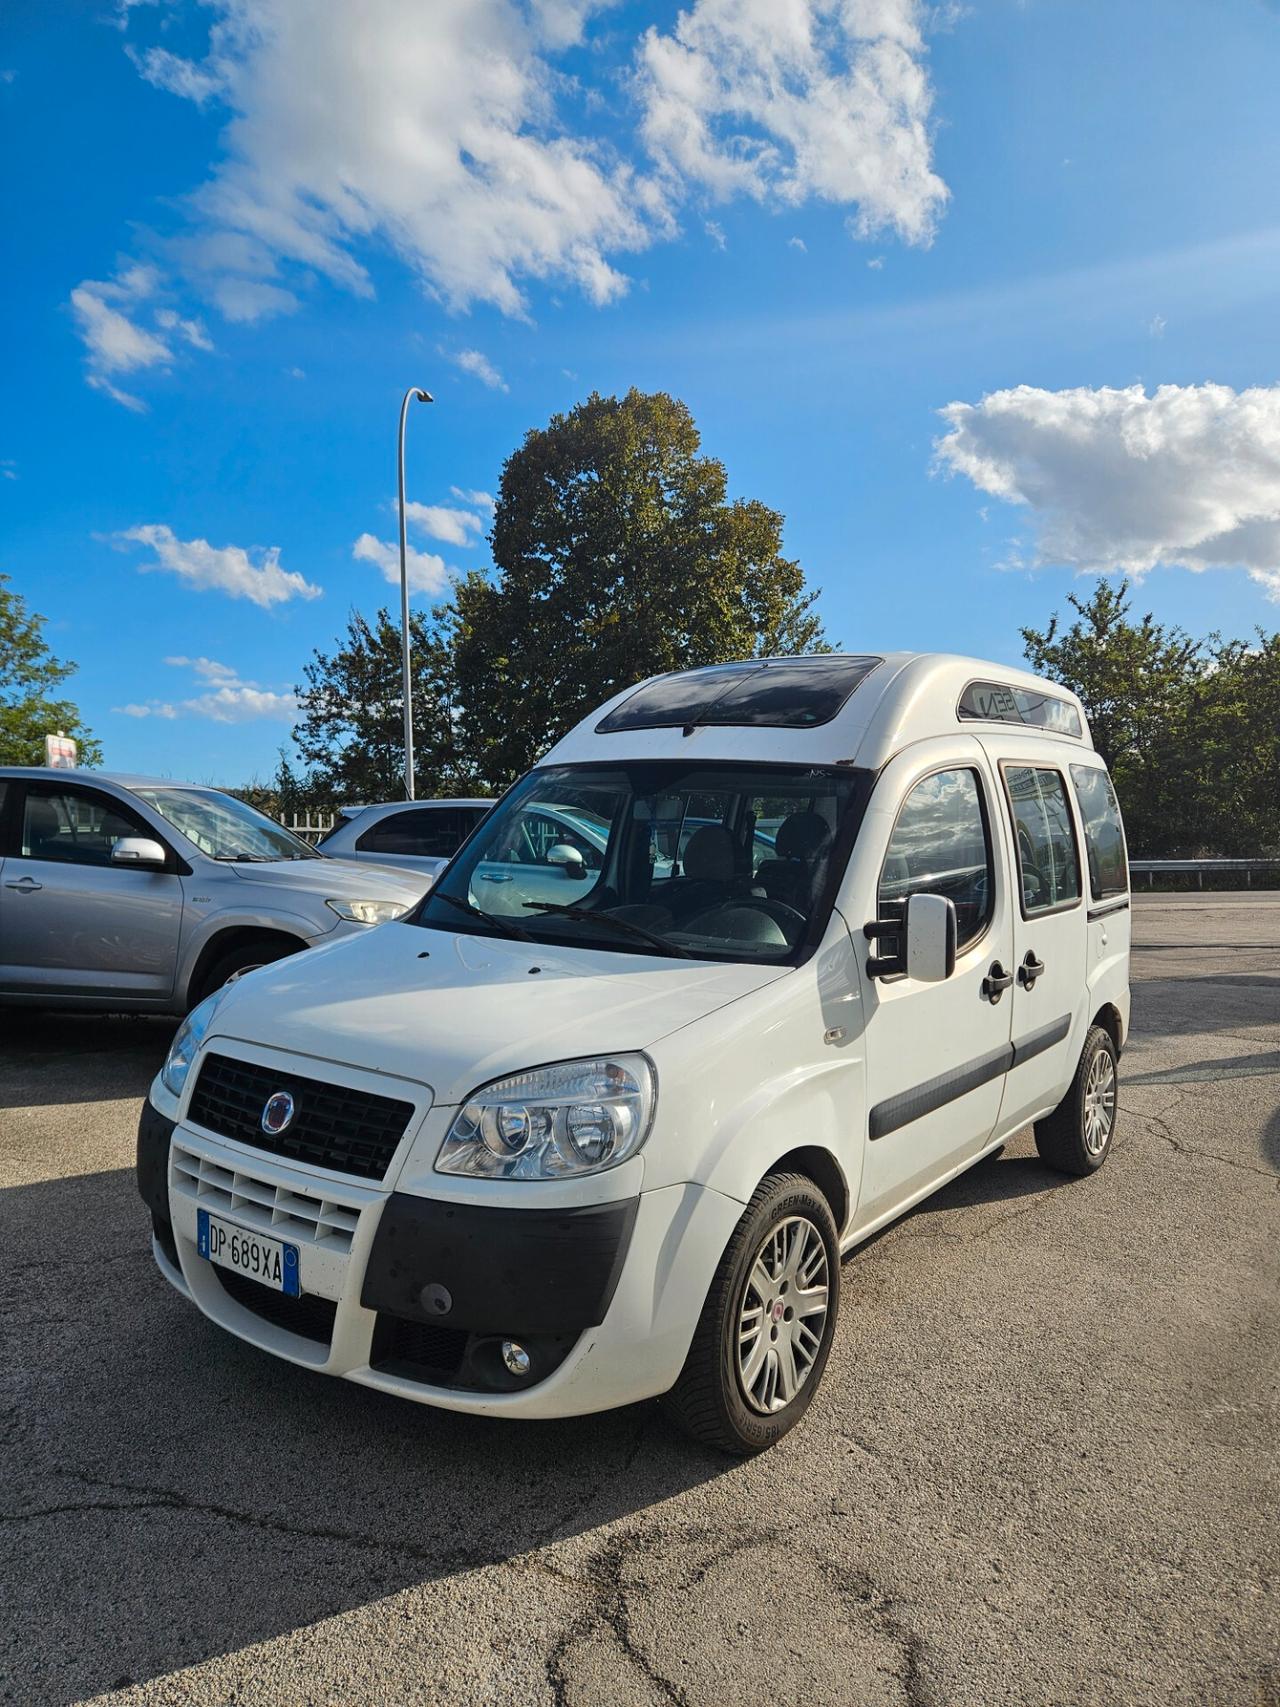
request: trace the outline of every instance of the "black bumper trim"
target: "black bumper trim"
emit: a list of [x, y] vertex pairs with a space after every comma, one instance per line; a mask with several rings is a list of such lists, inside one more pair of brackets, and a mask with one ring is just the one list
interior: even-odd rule
[[159, 1113], [147, 1099], [143, 1104], [138, 1126], [136, 1158], [136, 1179], [139, 1193], [153, 1215], [167, 1224], [170, 1218], [168, 1183], [169, 1147], [176, 1124]]
[[367, 1264], [361, 1299], [362, 1306], [412, 1321], [479, 1334], [576, 1334], [603, 1321], [618, 1283], [638, 1209], [638, 1197], [619, 1202], [566, 1209], [504, 1208], [450, 1202], [393, 1192], [384, 1207]]

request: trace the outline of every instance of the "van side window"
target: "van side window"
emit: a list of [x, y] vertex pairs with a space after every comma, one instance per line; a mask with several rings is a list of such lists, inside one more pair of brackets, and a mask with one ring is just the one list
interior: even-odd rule
[[1055, 769], [1008, 764], [1003, 768], [1013, 820], [1021, 880], [1023, 913], [1026, 917], [1071, 905], [1081, 897], [1079, 864], [1073, 825], [1062, 774]]
[[[953, 901], [957, 913], [957, 949], [962, 951], [982, 933], [991, 917], [994, 885], [991, 850], [979, 779], [975, 771], [965, 768], [938, 772], [917, 782], [902, 805], [888, 847], [879, 882], [877, 900], [878, 917], [889, 919], [901, 917], [911, 894], [935, 894]], [[896, 953], [897, 941], [882, 938], [881, 953]]]
[[1104, 770], [1081, 765], [1071, 765], [1071, 777], [1084, 830], [1092, 900], [1099, 901], [1127, 893], [1129, 885], [1125, 837], [1117, 800], [1110, 778]]

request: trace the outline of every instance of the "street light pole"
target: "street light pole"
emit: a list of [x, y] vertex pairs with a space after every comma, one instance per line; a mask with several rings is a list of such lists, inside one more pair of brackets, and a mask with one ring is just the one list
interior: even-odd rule
[[409, 604], [405, 504], [405, 433], [408, 408], [412, 398], [424, 403], [434, 402], [430, 393], [418, 387], [411, 387], [405, 393], [400, 410], [398, 448], [399, 535], [402, 635], [402, 682], [404, 717], [404, 782], [407, 800], [415, 799], [410, 650]]

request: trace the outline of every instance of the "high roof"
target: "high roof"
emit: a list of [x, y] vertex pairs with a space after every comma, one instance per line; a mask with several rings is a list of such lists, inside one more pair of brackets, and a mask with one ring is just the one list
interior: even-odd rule
[[[1005, 728], [1065, 739], [1086, 749], [1093, 746], [1082, 705], [1071, 691], [1014, 667], [953, 654], [895, 652], [749, 661], [656, 677], [630, 687], [590, 714], [549, 751], [542, 763], [574, 763], [632, 759], [755, 759], [766, 762], [844, 764], [876, 769], [907, 744], [949, 731]], [[1035, 720], [1046, 716], [1061, 726], [1045, 728]], [[959, 704], [969, 688], [965, 714]]]

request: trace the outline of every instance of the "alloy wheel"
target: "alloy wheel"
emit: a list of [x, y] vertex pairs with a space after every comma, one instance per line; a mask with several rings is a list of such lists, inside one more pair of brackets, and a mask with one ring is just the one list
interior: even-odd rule
[[828, 1251], [817, 1227], [804, 1216], [791, 1216], [772, 1228], [756, 1253], [745, 1284], [736, 1327], [736, 1368], [742, 1394], [752, 1409], [762, 1414], [776, 1413], [792, 1402], [811, 1374], [826, 1332], [829, 1301]]
[[1085, 1086], [1084, 1107], [1084, 1142], [1087, 1152], [1094, 1157], [1099, 1156], [1107, 1144], [1114, 1123], [1116, 1099], [1116, 1076], [1114, 1063], [1110, 1054], [1105, 1048], [1099, 1048], [1089, 1067]]

